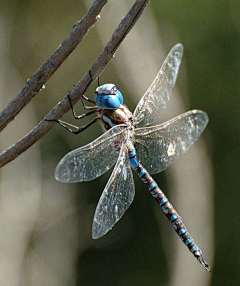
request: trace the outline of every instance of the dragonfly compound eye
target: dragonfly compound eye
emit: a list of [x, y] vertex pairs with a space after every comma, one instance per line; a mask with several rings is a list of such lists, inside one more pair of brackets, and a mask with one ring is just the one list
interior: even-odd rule
[[101, 86], [99, 86], [96, 90], [95, 95], [95, 99], [97, 106], [103, 109], [114, 110], [118, 108], [122, 103], [123, 105], [123, 97], [121, 93], [116, 87], [114, 84], [105, 84]]
[[96, 105], [102, 109], [114, 110], [118, 108], [121, 105], [121, 101], [120, 101], [118, 96], [116, 95], [109, 95], [103, 94], [99, 94], [95, 96]]

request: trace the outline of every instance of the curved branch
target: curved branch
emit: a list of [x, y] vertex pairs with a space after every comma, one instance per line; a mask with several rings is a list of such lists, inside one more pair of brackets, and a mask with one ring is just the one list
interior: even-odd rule
[[[127, 14], [122, 20], [113, 34], [106, 46], [103, 50], [90, 69], [92, 76], [91, 78], [88, 71], [74, 87], [71, 91], [67, 92], [70, 97], [73, 104], [77, 102], [86, 90], [91, 84], [100, 74], [114, 56], [117, 49], [126, 36], [142, 13], [144, 9], [150, 0], [137, 0], [133, 6]], [[55, 123], [53, 122], [43, 120], [24, 137], [11, 147], [5, 150], [0, 156], [0, 168], [6, 164], [14, 159], [26, 150], [31, 146], [50, 130]], [[58, 103], [46, 117], [46, 119], [58, 119], [70, 109], [69, 101], [66, 95], [62, 101]]]
[[92, 6], [84, 17], [74, 25], [69, 34], [63, 42], [47, 61], [31, 76], [24, 87], [21, 91], [8, 105], [0, 114], [0, 131], [2, 131], [15, 117], [22, 109], [39, 91], [42, 87], [67, 58], [73, 51], [82, 40], [87, 33], [90, 28], [96, 23], [99, 18], [99, 14], [105, 4], [106, 4], [107, 0], [95, 0]]

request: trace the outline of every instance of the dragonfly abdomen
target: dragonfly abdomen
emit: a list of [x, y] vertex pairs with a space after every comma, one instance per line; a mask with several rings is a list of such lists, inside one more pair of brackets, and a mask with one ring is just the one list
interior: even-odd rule
[[168, 219], [171, 223], [174, 229], [184, 243], [192, 253], [199, 263], [201, 263], [207, 271], [210, 271], [210, 267], [204, 258], [201, 250], [194, 241], [184, 224], [183, 225], [182, 219], [178, 214], [163, 192], [161, 190], [145, 168], [137, 161], [135, 148], [131, 144], [128, 150], [129, 159], [132, 167], [134, 168], [143, 182], [147, 187], [149, 191], [154, 198], [161, 207], [164, 213]]

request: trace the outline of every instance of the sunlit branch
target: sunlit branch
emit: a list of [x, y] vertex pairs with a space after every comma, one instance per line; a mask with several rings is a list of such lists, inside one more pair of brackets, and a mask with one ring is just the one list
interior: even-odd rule
[[[114, 56], [119, 46], [136, 22], [142, 13], [146, 6], [151, 0], [137, 0], [133, 6], [127, 14], [122, 20], [114, 32], [111, 38], [96, 60], [92, 66], [89, 70], [91, 71], [91, 77], [88, 70], [80, 81], [74, 86], [72, 90], [68, 92], [69, 97], [70, 96], [72, 104], [75, 104], [81, 97], [86, 90], [90, 85], [100, 74]], [[15, 144], [9, 148], [4, 151], [0, 156], [0, 168], [6, 164], [14, 159], [30, 147], [52, 128], [55, 122], [53, 122], [43, 120], [25, 136]], [[70, 108], [69, 101], [67, 95], [66, 95], [61, 102], [58, 103], [45, 118], [48, 119], [58, 119], [62, 117]]]
[[39, 92], [42, 87], [67, 58], [74, 50], [82, 40], [87, 33], [90, 28], [96, 23], [99, 18], [98, 16], [101, 11], [107, 0], [95, 0], [92, 6], [83, 18], [74, 25], [69, 34], [63, 42], [47, 61], [43, 63], [41, 67], [28, 79], [27, 83], [20, 92], [7, 106], [0, 114], [0, 131], [2, 131], [15, 117], [32, 98]]

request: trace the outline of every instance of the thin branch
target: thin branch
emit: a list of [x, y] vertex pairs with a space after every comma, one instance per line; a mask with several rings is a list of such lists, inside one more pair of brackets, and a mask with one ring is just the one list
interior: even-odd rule
[[[88, 70], [82, 78], [74, 88], [68, 93], [70, 97], [73, 104], [77, 102], [86, 90], [91, 84], [100, 74], [114, 56], [116, 51], [119, 46], [136, 22], [142, 13], [146, 6], [151, 0], [137, 0], [126, 16], [122, 20], [113, 34], [111, 38], [103, 50], [90, 69], [91, 70], [92, 78], [90, 76]], [[52, 128], [55, 123], [43, 120], [39, 124], [24, 137], [11, 147], [4, 151], [0, 156], [0, 168], [6, 164], [14, 159], [19, 155], [30, 147]], [[60, 103], [58, 103], [46, 117], [46, 119], [58, 119], [64, 115], [70, 108], [69, 101], [66, 95]]]
[[105, 4], [106, 4], [107, 0], [95, 0], [92, 6], [84, 17], [74, 25], [69, 34], [63, 42], [47, 61], [31, 76], [24, 87], [21, 91], [8, 105], [0, 114], [0, 131], [2, 131], [15, 117], [30, 100], [39, 92], [42, 87], [47, 81], [67, 58], [73, 51], [82, 40], [87, 33], [90, 28], [96, 23], [99, 18], [99, 14]]

